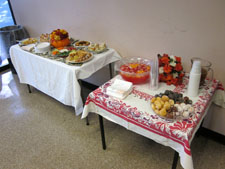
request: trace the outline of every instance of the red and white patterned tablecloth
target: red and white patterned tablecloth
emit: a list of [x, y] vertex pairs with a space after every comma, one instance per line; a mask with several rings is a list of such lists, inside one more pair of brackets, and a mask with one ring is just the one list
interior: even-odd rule
[[88, 95], [82, 116], [83, 119], [87, 116], [89, 112], [94, 112], [113, 122], [123, 126], [126, 128], [139, 134], [147, 137], [163, 145], [168, 146], [172, 148], [179, 153], [181, 164], [185, 169], [193, 169], [193, 164], [190, 146], [192, 140], [204, 117], [207, 113], [207, 110], [211, 104], [212, 101], [219, 82], [216, 80], [210, 81], [206, 79], [205, 85], [201, 88], [199, 92], [199, 96], [194, 98], [190, 97], [193, 102], [193, 105], [195, 109], [194, 115], [188, 119], [181, 121], [176, 121], [166, 120], [161, 118], [153, 112], [150, 106], [150, 99], [156, 94], [162, 92], [166, 90], [171, 90], [182, 93], [186, 97], [186, 93], [188, 81], [188, 76], [185, 76], [184, 80], [182, 85], [176, 87], [174, 86], [168, 86], [164, 83], [160, 83], [158, 91], [151, 91], [149, 88], [149, 84], [134, 85], [131, 94], [122, 100], [117, 99], [106, 94], [106, 90], [113, 82], [117, 78], [122, 79], [119, 75], [113, 79], [103, 85]]

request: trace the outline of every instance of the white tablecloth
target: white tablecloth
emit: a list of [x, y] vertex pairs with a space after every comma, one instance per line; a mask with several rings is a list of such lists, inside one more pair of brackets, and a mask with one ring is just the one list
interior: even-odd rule
[[23, 50], [17, 45], [15, 45], [10, 48], [10, 54], [12, 62], [17, 72], [20, 82], [34, 86], [34, 87], [52, 97], [64, 104], [75, 107], [76, 115], [79, 115], [83, 110], [83, 105], [80, 93], [81, 89], [77, 79], [83, 79], [87, 78], [97, 71], [110, 63], [120, 60], [120, 56], [114, 49], [110, 49], [103, 53], [94, 55], [94, 58], [90, 61], [85, 63], [81, 66], [68, 65], [62, 62], [57, 61], [42, 57]]
[[138, 85], [134, 85], [132, 93], [123, 100], [117, 99], [110, 96], [105, 93], [107, 89], [113, 82], [117, 78], [121, 79], [121, 76], [118, 75], [113, 79], [106, 83], [102, 86], [91, 93], [89, 95], [86, 101], [83, 113], [81, 118], [84, 118], [91, 112], [97, 113], [105, 118], [126, 128], [130, 130], [153, 140], [163, 145], [168, 146], [172, 148], [179, 153], [181, 165], [186, 169], [194, 169], [193, 164], [190, 145], [193, 138], [203, 119], [207, 113], [207, 111], [212, 101], [218, 86], [218, 81], [206, 81], [206, 85], [200, 90], [198, 97], [189, 97], [193, 101], [193, 105], [195, 109], [195, 112], [193, 116], [186, 120], [180, 121], [176, 121], [166, 120], [161, 118], [153, 112], [150, 106], [150, 99], [156, 94], [158, 94], [167, 90], [171, 90], [175, 92], [183, 93], [184, 96], [186, 96], [186, 88], [188, 83], [188, 79], [189, 78], [185, 77], [181, 86], [168, 86], [164, 83], [160, 83], [160, 86], [158, 90], [152, 91], [149, 88], [149, 84]]

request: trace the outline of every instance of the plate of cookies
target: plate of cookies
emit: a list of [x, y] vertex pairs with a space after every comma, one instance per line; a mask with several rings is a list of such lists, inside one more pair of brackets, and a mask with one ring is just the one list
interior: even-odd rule
[[154, 113], [155, 113], [159, 116], [164, 119], [171, 120], [183, 120], [191, 118], [194, 114], [195, 111], [193, 106], [192, 104], [192, 100], [190, 100], [187, 96], [183, 97], [184, 96], [180, 93], [175, 92], [168, 90], [167, 89], [164, 93], [156, 94], [151, 100], [150, 106]]

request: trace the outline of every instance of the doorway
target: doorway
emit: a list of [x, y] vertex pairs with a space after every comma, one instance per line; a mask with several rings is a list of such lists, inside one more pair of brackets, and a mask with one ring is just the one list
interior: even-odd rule
[[[14, 24], [16, 24], [12, 9], [11, 5], [10, 0], [0, 0], [0, 28], [2, 28], [6, 26], [16, 25]], [[3, 48], [2, 50], [3, 45], [1, 44], [5, 43], [0, 39], [0, 71], [3, 71], [9, 68], [9, 64], [8, 60], [3, 53]]]

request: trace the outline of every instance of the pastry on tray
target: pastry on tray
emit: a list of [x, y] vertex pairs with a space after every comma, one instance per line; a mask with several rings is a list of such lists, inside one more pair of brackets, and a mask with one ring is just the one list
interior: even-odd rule
[[82, 50], [74, 50], [70, 52], [68, 57], [66, 59], [67, 62], [74, 63], [80, 63], [90, 60], [93, 56], [92, 54], [86, 51]]
[[92, 43], [94, 44], [90, 44], [88, 47], [88, 50], [95, 53], [100, 53], [106, 50], [107, 48], [106, 44], [104, 43]]

